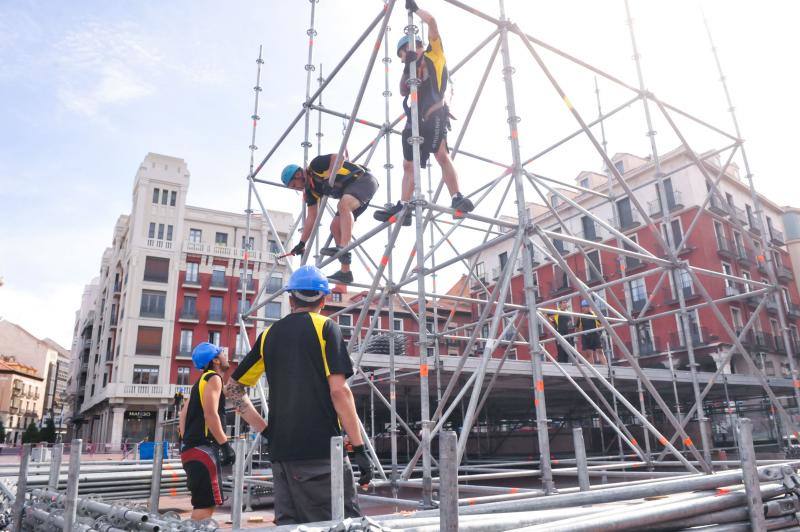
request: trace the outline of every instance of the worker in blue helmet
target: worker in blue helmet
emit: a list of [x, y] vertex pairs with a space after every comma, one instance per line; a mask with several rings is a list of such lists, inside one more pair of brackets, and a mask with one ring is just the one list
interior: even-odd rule
[[337, 257], [341, 265], [340, 270], [329, 277], [333, 280], [345, 284], [353, 282], [353, 275], [350, 269], [351, 261], [351, 252], [341, 250], [351, 242], [354, 221], [365, 211], [378, 188], [378, 182], [366, 167], [344, 160], [340, 164], [335, 173], [333, 184], [329, 184], [329, 179], [336, 160], [336, 153], [314, 157], [306, 170], [295, 164], [287, 165], [282, 172], [281, 179], [285, 186], [303, 192], [307, 213], [299, 243], [289, 252], [294, 255], [302, 255], [305, 250], [305, 245], [313, 229], [322, 196], [329, 196], [339, 200], [330, 227], [334, 242], [333, 246], [324, 247], [319, 251], [323, 255]]
[[[400, 201], [386, 209], [374, 212], [374, 217], [380, 221], [385, 221], [398, 214], [410, 200], [414, 191], [413, 147], [410, 141], [412, 136], [411, 123], [411, 109], [408, 102], [410, 94], [409, 78], [419, 79], [417, 95], [419, 134], [423, 139], [419, 146], [420, 166], [425, 168], [432, 153], [442, 171], [442, 177], [451, 197], [450, 207], [454, 210], [453, 216], [457, 218], [474, 209], [472, 202], [460, 192], [459, 179], [448, 150], [447, 141], [447, 132], [450, 128], [451, 116], [446, 98], [449, 75], [437, 22], [429, 12], [419, 8], [414, 0], [406, 0], [406, 9], [416, 13], [428, 27], [429, 45], [424, 49], [422, 40], [415, 36], [413, 50], [408, 34], [398, 40], [397, 53], [405, 65], [400, 84], [400, 93], [405, 97], [403, 105], [407, 120], [402, 133], [403, 167], [403, 177]], [[416, 75], [411, 77], [410, 66], [416, 60]], [[404, 224], [410, 222], [411, 210], [409, 209], [403, 219]]]
[[[372, 477], [372, 464], [367, 454], [352, 393], [346, 379], [353, 374], [353, 366], [339, 324], [320, 313], [330, 292], [328, 281], [322, 272], [314, 266], [307, 265], [299, 268], [292, 274], [285, 288], [290, 294], [291, 313], [274, 323], [258, 336], [252, 348], [232, 374], [225, 391], [229, 401], [251, 427], [267, 436], [272, 466], [275, 522], [277, 526], [331, 520], [330, 438], [345, 431], [352, 447], [350, 457], [360, 470], [359, 484], [366, 487]], [[346, 518], [361, 516], [350, 458], [345, 458], [343, 468]], [[267, 421], [257, 412], [248, 398], [246, 387], [254, 386], [265, 373], [269, 386], [269, 412]]]
[[227, 348], [221, 348], [209, 342], [201, 342], [192, 352], [193, 365], [203, 373], [191, 388], [189, 400], [185, 402], [179, 417], [179, 433], [182, 441], [181, 454], [182, 464], [187, 476], [187, 486], [191, 494], [191, 501], [193, 508], [191, 519], [197, 521], [211, 518], [216, 507], [222, 504], [222, 476], [221, 467], [233, 464], [235, 460], [235, 453], [228, 440], [224, 426], [225, 414], [225, 397], [223, 392], [222, 373], [229, 368]]

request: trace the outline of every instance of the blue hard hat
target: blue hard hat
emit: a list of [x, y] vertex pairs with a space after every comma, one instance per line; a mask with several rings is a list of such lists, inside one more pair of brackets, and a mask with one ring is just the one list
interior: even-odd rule
[[301, 169], [301, 167], [295, 164], [290, 164], [285, 167], [281, 173], [281, 180], [286, 187], [294, 176], [297, 171]]
[[210, 362], [222, 352], [223, 349], [209, 342], [202, 342], [195, 347], [192, 353], [192, 360], [195, 367], [199, 370], [206, 368]]
[[582, 299], [580, 304], [582, 308], [583, 307], [588, 307], [589, 305], [588, 301], [586, 299]]
[[[397, 54], [399, 57], [401, 49], [405, 48], [406, 49], [408, 48], [408, 44], [410, 39], [408, 35], [404, 35], [397, 43]], [[417, 36], [415, 40], [420, 46], [423, 42], [421, 38]]]
[[321, 292], [324, 294], [330, 294], [330, 290], [327, 278], [318, 267], [310, 265], [304, 265], [297, 269], [291, 276], [285, 288], [287, 291], [304, 290]]

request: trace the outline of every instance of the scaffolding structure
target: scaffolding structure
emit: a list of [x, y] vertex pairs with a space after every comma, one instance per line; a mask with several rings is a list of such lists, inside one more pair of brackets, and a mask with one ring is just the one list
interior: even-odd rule
[[[450, 153], [452, 158], [470, 158], [498, 169], [498, 174], [467, 194], [477, 206], [473, 213], [458, 212], [439, 204], [442, 182], [425, 196], [419, 150], [420, 138], [416, 92], [420, 79], [409, 79], [414, 179], [413, 197], [395, 217], [366, 229], [332, 257], [319, 256], [321, 219], [334, 214], [323, 195], [314, 228], [301, 261], [323, 267], [352, 251], [370, 279], [349, 285], [367, 292], [365, 298], [332, 314], [358, 311], [349, 345], [355, 367], [354, 379], [390, 412], [390, 467], [384, 470], [366, 431], [361, 428], [379, 476], [389, 484], [421, 487], [421, 505], [431, 507], [436, 459], [431, 447], [463, 400], [467, 403], [456, 449], [457, 462], [461, 462], [479, 415], [496, 383], [511, 348], [521, 344], [530, 347], [530, 393], [534, 403], [538, 456], [536, 462], [544, 494], [555, 493], [543, 372], [544, 363], [555, 370], [616, 434], [622, 460], [629, 456], [651, 466], [668, 458], [691, 472], [713, 473], [712, 443], [703, 403], [735, 353], [742, 356], [781, 420], [780, 429], [785, 435], [797, 431], [797, 417], [782, 402], [743, 342], [769, 301], [775, 302], [793, 383], [800, 382], [772, 254], [758, 258], [766, 264], [768, 283], [694, 266], [680, 256], [705, 207], [713, 201], [724, 208], [751, 248], [754, 238], [724, 199], [719, 185], [735, 156], [741, 156], [762, 242], [767, 242], [765, 215], [757, 193], [728, 90], [724, 87], [735, 130], [731, 133], [660, 99], [646, 88], [628, 1], [625, 5], [638, 82], [634, 86], [529, 34], [507, 18], [502, 0], [497, 15], [486, 14], [458, 0], [443, 1], [487, 23], [489, 34], [449, 70], [453, 75], [485, 49], [492, 50]], [[316, 0], [311, 0], [304, 104], [257, 166], [254, 161], [261, 59], [259, 52], [247, 201], [248, 226], [256, 202], [283, 256], [306, 213], [300, 212], [286, 240], [282, 242], [264, 201], [263, 187], [283, 185], [259, 175], [299, 122], [303, 121], [303, 163], [309, 160], [312, 112], [342, 118], [346, 123], [330, 174], [331, 184], [348, 151], [352, 160], [366, 165], [380, 157], [378, 146], [382, 143], [387, 205], [392, 205], [393, 146], [399, 144], [401, 117], [392, 118], [390, 72], [393, 54], [388, 24], [398, 0], [387, 0], [339, 62], [322, 77], [321, 67], [313, 92]], [[680, 241], [662, 231], [607, 154], [604, 124], [624, 109], [641, 104], [661, 206], [668, 203], [664, 181], [676, 172], [664, 172], [654, 129], [654, 115], [666, 123], [708, 185], [708, 194]], [[682, 290], [677, 290], [678, 309], [657, 313], [657, 318], [675, 314], [683, 331], [691, 330], [690, 313], [701, 308], [709, 309], [732, 343], [702, 387], [698, 373], [692, 334], [685, 334], [694, 405], [681, 412], [678, 400], [671, 406], [639, 363], [638, 345], [627, 346], [618, 331], [654, 317], [648, 313], [660, 288], [670, 281], [677, 285], [687, 278], [702, 297], [700, 303], [688, 303]], [[521, 151], [514, 76], [524, 59], [542, 75], [576, 124], [575, 131], [526, 158]], [[577, 297], [587, 301], [594, 315], [560, 310], [560, 315], [598, 319], [608, 339], [607, 350], [618, 354], [637, 385], [638, 405], [618, 389], [608, 352], [609, 367], [594, 366], [549, 321], [557, 303]], [[503, 75], [507, 130], [484, 133], [508, 137], [508, 156], [470, 153], [460, 148], [490, 74], [498, 62]], [[589, 141], [604, 164], [608, 193], [576, 186], [532, 171], [537, 160], [579, 137]], [[576, 109], [566, 89], [542, 57], [545, 51], [629, 93], [627, 101], [604, 113], [597, 88], [598, 117], [590, 119]], [[647, 250], [622, 230], [617, 219], [606, 221], [562, 192], [563, 188], [586, 193], [615, 205], [615, 188], [621, 189], [658, 245]], [[597, 276], [602, 274], [586, 254], [594, 250], [644, 262], [649, 269], [590, 287], [563, 257], [553, 240], [571, 243]], [[397, 409], [396, 332], [411, 338], [419, 348], [418, 382], [420, 411], [418, 428]], [[340, 112], [321, 105], [323, 92], [361, 46], [373, 44], [349, 112]], [[535, 296], [534, 254], [556, 264], [569, 280], [572, 291], [539, 302]], [[388, 395], [367, 374], [361, 364], [373, 336], [388, 333]], [[547, 198], [554, 195], [612, 235], [609, 242], [574, 234]], [[503, 242], [512, 244], [507, 262], [493, 286], [486, 286], [475, 271], [476, 257]], [[371, 122], [360, 114], [362, 101], [382, 49], [384, 117]], [[609, 289], [645, 276], [658, 279], [644, 306], [635, 311]], [[726, 145], [701, 155], [694, 150], [678, 124], [679, 119], [717, 135]], [[742, 329], [735, 331], [720, 310], [719, 304], [757, 297], [758, 306]], [[246, 320], [260, 320], [258, 310], [282, 295], [283, 289], [268, 294], [263, 282], [253, 302], [240, 318], [241, 337], [247, 338]], [[434, 276], [461, 268], [468, 279], [461, 294], [438, 292]], [[467, 343], [447, 374], [442, 373], [439, 339], [462, 338]], [[748, 292], [715, 299], [703, 285], [709, 277], [749, 286]], [[556, 231], [535, 224], [526, 202], [541, 198], [561, 227]], [[541, 327], [565, 350], [580, 376], [552, 357], [542, 344]], [[377, 131], [373, 140], [359, 152], [347, 147], [355, 125]], [[453, 330], [450, 326], [458, 304], [474, 305], [478, 318]], [[394, 309], [403, 307], [418, 323], [417, 331], [394, 331]], [[417, 447], [409, 462], [401, 465], [398, 458], [398, 436], [402, 431]], [[413, 244], [410, 250], [399, 244], [403, 217], [413, 212]], [[523, 302], [511, 303], [508, 295], [519, 264], [526, 297]], [[482, 236], [480, 243], [458, 250], [449, 237], [466, 232]], [[622, 419], [632, 415], [644, 429], [644, 441], [638, 441]], [[671, 432], [658, 429], [646, 405], [656, 405]], [[362, 246], [385, 238], [381, 257], [375, 260]], [[725, 156], [725, 163], [715, 176], [704, 162], [714, 156]], [[421, 29], [409, 11], [403, 33], [415, 36]], [[690, 421], [698, 422], [701, 441], [695, 443], [686, 431]], [[510, 42], [519, 42], [529, 57], [512, 58]], [[503, 205], [516, 202], [515, 220], [500, 215]], [[800, 388], [793, 386], [792, 404], [800, 407]], [[467, 369], [467, 362], [480, 344], [479, 357]], [[380, 328], [381, 315], [388, 315], [389, 331]], [[479, 293], [464, 293], [471, 283], [481, 286]], [[672, 213], [665, 207], [662, 221], [669, 225]], [[499, 365], [486, 383], [491, 360]], [[491, 203], [491, 192], [500, 192], [498, 203]], [[266, 394], [260, 386], [261, 405], [266, 408]], [[723, 85], [722, 67], [711, 43]], [[434, 370], [435, 390], [431, 392], [430, 371]], [[444, 260], [439, 259], [445, 249], [453, 254]], [[439, 313], [443, 307], [452, 309], [447, 317]], [[432, 315], [433, 329], [425, 325]], [[323, 134], [318, 124], [317, 142]]]

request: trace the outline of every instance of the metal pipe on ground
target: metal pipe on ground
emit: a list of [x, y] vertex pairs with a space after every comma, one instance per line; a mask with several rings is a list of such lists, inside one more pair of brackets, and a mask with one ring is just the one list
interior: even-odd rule
[[63, 443], [58, 443], [53, 446], [52, 453], [52, 459], [50, 463], [48, 486], [51, 489], [58, 490], [58, 481], [60, 473], [63, 453]]
[[65, 521], [64, 532], [73, 532], [76, 519], [79, 478], [79, 474], [81, 457], [81, 453], [83, 442], [81, 439], [75, 439], [71, 442], [69, 468], [67, 479], [66, 493], [64, 501], [64, 519]]
[[439, 527], [444, 532], [457, 532], [459, 528], [458, 501], [458, 452], [457, 447], [458, 441], [455, 431], [443, 431], [439, 433], [440, 459], [439, 464], [440, 472], [439, 491], [440, 499], [439, 504], [440, 520]]
[[17, 489], [12, 508], [12, 532], [20, 532], [22, 529], [22, 519], [26, 496], [28, 468], [31, 450], [31, 444], [24, 444], [22, 448], [22, 454], [19, 469], [19, 475], [17, 483]]
[[151, 488], [148, 508], [151, 513], [158, 514], [161, 488], [162, 467], [163, 461], [162, 441], [157, 441], [154, 445], [154, 458], [151, 482]]
[[344, 467], [343, 460], [343, 438], [340, 436], [331, 437], [330, 444], [331, 482], [331, 514], [333, 522], [341, 522], [344, 518], [344, 486], [343, 471]]
[[742, 464], [743, 477], [747, 499], [747, 505], [749, 510], [750, 522], [753, 530], [761, 530], [765, 528], [765, 521], [762, 497], [755, 461], [755, 453], [753, 445], [752, 422], [746, 418], [738, 418], [736, 421], [736, 428], [738, 435], [739, 451]]

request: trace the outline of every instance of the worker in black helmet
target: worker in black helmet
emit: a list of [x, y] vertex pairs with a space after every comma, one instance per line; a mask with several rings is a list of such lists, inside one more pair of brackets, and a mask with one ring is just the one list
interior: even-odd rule
[[[353, 368], [341, 330], [336, 322], [320, 314], [330, 290], [327, 280], [320, 270], [309, 264], [294, 271], [285, 289], [289, 292], [292, 312], [269, 327], [258, 336], [252, 349], [239, 364], [226, 387], [226, 396], [248, 424], [268, 440], [273, 473], [275, 523], [279, 525], [331, 520], [331, 479], [330, 438], [346, 432], [352, 447], [350, 458], [358, 465], [360, 473], [359, 484], [366, 487], [372, 477], [372, 466], [366, 450], [352, 393], [346, 379], [353, 374]], [[361, 516], [350, 460], [345, 457], [343, 466], [345, 518]], [[265, 373], [270, 386], [268, 422], [255, 410], [245, 391], [246, 387], [254, 386]]]
[[[436, 20], [430, 13], [419, 8], [414, 0], [406, 0], [406, 9], [416, 13], [428, 27], [429, 45], [424, 49], [422, 40], [415, 36], [413, 50], [409, 49], [412, 41], [407, 34], [398, 41], [397, 52], [405, 67], [400, 83], [400, 92], [405, 98], [403, 104], [407, 119], [402, 135], [402, 144], [404, 159], [403, 168], [404, 172], [401, 193], [401, 201], [388, 209], [375, 212], [374, 217], [380, 221], [385, 221], [396, 215], [411, 198], [414, 190], [413, 168], [411, 111], [408, 101], [410, 93], [408, 81], [411, 76], [410, 63], [416, 59], [416, 78], [421, 81], [417, 88], [418, 104], [419, 133], [424, 139], [420, 147], [420, 167], [427, 166], [429, 156], [433, 154], [442, 171], [442, 177], [451, 196], [451, 207], [457, 217], [474, 209], [472, 202], [461, 194], [457, 173], [450, 156], [447, 144], [447, 132], [450, 128], [450, 112], [445, 98], [449, 77], [441, 38]], [[410, 224], [410, 210], [402, 221], [405, 226]]]
[[187, 486], [191, 494], [191, 501], [193, 508], [191, 519], [197, 521], [211, 518], [216, 506], [223, 504], [221, 467], [233, 464], [235, 460], [235, 453], [227, 438], [224, 427], [225, 411], [225, 400], [221, 373], [229, 368], [227, 349], [203, 341], [193, 350], [192, 359], [194, 366], [204, 372], [191, 389], [189, 400], [185, 401], [179, 417], [179, 432], [182, 440], [181, 459], [187, 478]]

